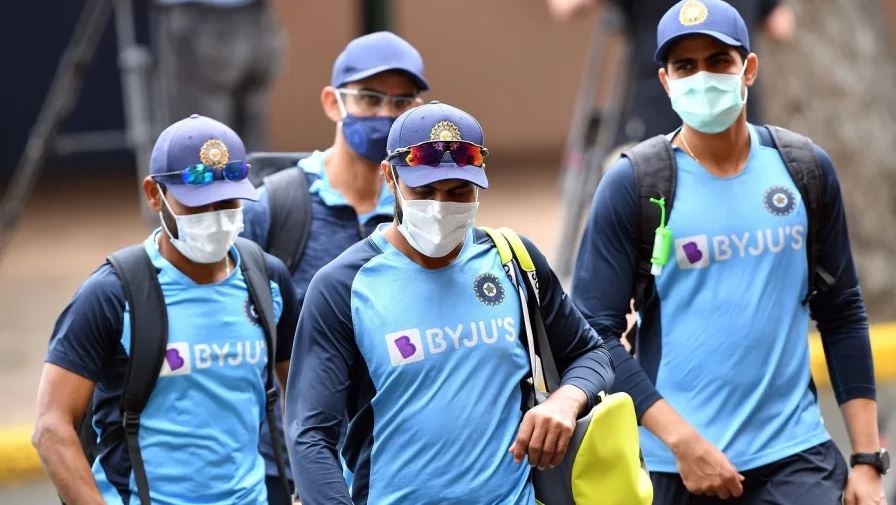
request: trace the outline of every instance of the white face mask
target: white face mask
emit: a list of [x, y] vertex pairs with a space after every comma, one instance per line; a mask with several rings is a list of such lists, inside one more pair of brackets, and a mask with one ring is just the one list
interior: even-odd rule
[[160, 193], [164, 204], [175, 219], [177, 226], [178, 238], [173, 237], [160, 213], [162, 225], [169, 237], [171, 242], [182, 254], [193, 262], [206, 264], [221, 261], [234, 243], [237, 236], [243, 229], [243, 217], [242, 208], [220, 210], [188, 215], [177, 215], [173, 212], [164, 195]]
[[479, 205], [477, 188], [477, 201], [472, 203], [444, 202], [429, 200], [408, 200], [401, 195], [400, 189], [396, 186], [396, 194], [402, 210], [402, 220], [397, 227], [399, 231], [416, 250], [428, 257], [437, 258], [444, 257], [463, 241], [465, 234], [473, 225]]

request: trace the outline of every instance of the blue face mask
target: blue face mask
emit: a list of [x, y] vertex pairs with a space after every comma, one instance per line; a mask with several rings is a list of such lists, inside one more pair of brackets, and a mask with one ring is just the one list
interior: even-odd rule
[[371, 117], [360, 117], [352, 115], [346, 115], [342, 121], [342, 134], [351, 149], [360, 156], [374, 163], [380, 163], [386, 156], [387, 139], [391, 127], [395, 120], [394, 118], [377, 116]]
[[374, 163], [380, 163], [386, 156], [386, 151], [388, 135], [395, 118], [379, 116], [362, 117], [348, 114], [340, 94], [336, 92], [336, 98], [343, 118], [341, 122], [342, 135], [351, 149], [360, 156]]
[[730, 127], [739, 116], [747, 100], [747, 90], [743, 86], [742, 77], [746, 67], [746, 63], [740, 74], [736, 75], [711, 73], [703, 71], [688, 77], [669, 81], [671, 105], [685, 124], [703, 133], [714, 134], [724, 131]]

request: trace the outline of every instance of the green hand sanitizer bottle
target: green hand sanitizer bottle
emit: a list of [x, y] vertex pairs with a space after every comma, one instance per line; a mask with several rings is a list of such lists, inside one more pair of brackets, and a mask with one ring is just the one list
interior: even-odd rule
[[651, 198], [650, 201], [660, 207], [661, 213], [660, 225], [656, 228], [651, 259], [651, 274], [655, 276], [661, 275], [663, 268], [668, 262], [671, 254], [673, 237], [671, 229], [667, 225], [666, 218], [665, 197], [658, 199]]

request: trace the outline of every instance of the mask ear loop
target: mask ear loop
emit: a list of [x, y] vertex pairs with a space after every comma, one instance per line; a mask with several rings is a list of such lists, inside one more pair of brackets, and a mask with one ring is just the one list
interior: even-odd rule
[[398, 178], [396, 168], [395, 170], [395, 165], [390, 164], [390, 170], [392, 174], [393, 178], [393, 183], [395, 187], [395, 191], [396, 197], [400, 206], [402, 206], [403, 211], [403, 204], [406, 199], [401, 192]]
[[[742, 105], [746, 105], [749, 93], [749, 86], [746, 85], [745, 78], [743, 84], [743, 90]], [[741, 78], [744, 78], [746, 69], [749, 61], [745, 59], [741, 74]]]
[[[166, 199], [163, 191], [160, 184], [156, 183], [159, 194], [162, 201], [165, 207], [176, 222], [177, 220], [177, 215], [174, 213]], [[177, 240], [173, 235], [169, 229], [166, 223], [163, 215], [161, 209], [159, 212], [159, 217], [163, 228], [168, 235], [171, 240]]]

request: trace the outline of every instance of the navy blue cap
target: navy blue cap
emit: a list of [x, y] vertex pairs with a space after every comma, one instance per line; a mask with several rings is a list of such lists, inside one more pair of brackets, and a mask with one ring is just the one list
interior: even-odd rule
[[424, 67], [421, 55], [411, 44], [393, 33], [385, 31], [381, 31], [362, 36], [352, 40], [334, 62], [331, 80], [331, 85], [337, 88], [347, 83], [358, 81], [382, 72], [393, 70], [403, 71], [411, 77], [420, 91], [428, 90], [429, 86], [424, 77]]
[[710, 36], [730, 46], [742, 48], [746, 53], [750, 52], [749, 36], [745, 22], [737, 10], [725, 1], [719, 0], [683, 0], [673, 5], [664, 15], [657, 26], [657, 48], [654, 60], [662, 66], [665, 62], [668, 50], [673, 43], [684, 36], [699, 34]]
[[[484, 146], [484, 133], [478, 121], [468, 113], [455, 107], [435, 101], [408, 110], [397, 118], [391, 127], [387, 141], [387, 155], [398, 149], [429, 141], [465, 141]], [[458, 167], [447, 151], [438, 165], [433, 167], [414, 167], [395, 165], [399, 176], [408, 187], [417, 187], [447, 179], [458, 179], [465, 180], [484, 188], [489, 187], [484, 167], [468, 166]]]
[[[242, 140], [231, 128], [220, 122], [204, 116], [194, 114], [173, 124], [161, 133], [153, 148], [150, 159], [150, 176], [180, 171], [200, 163], [215, 167], [220, 166], [232, 161], [246, 161], [246, 151]], [[258, 192], [247, 178], [241, 181], [217, 180], [207, 185], [167, 184], [168, 190], [178, 202], [189, 207], [198, 207], [225, 200], [237, 199], [258, 200]]]

